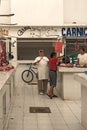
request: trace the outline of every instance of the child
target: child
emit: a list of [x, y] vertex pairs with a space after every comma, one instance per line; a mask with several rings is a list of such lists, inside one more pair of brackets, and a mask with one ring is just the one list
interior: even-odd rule
[[50, 97], [51, 100], [53, 97], [57, 97], [57, 96], [53, 94], [53, 90], [55, 86], [56, 87], [57, 73], [57, 68], [58, 58], [56, 56], [58, 55], [54, 52], [52, 52], [50, 56], [49, 63], [48, 61], [49, 65], [49, 71], [50, 85], [50, 89], [47, 95]]

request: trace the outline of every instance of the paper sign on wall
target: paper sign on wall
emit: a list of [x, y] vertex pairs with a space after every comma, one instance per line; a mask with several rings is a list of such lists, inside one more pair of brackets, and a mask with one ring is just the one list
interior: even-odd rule
[[62, 53], [62, 42], [56, 42], [55, 45], [55, 52], [59, 52]]

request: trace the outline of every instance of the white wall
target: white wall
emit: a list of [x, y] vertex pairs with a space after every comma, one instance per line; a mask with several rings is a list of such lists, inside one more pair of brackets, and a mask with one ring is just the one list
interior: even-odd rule
[[10, 0], [1, 0], [0, 7], [0, 14], [9, 14], [10, 12]]
[[64, 0], [64, 23], [72, 24], [72, 22], [77, 22], [77, 24], [87, 24], [87, 13], [86, 15], [87, 9], [87, 0]]
[[59, 25], [63, 24], [63, 0], [11, 0], [11, 9], [14, 14], [15, 12], [15, 16], [12, 17], [12, 23], [18, 23], [20, 25]]
[[[11, 8], [10, 1], [12, 0], [1, 0], [0, 5], [0, 15], [1, 15], [10, 14], [11, 12]], [[9, 17], [2, 17], [0, 16], [0, 23], [6, 24], [11, 22], [11, 18]]]

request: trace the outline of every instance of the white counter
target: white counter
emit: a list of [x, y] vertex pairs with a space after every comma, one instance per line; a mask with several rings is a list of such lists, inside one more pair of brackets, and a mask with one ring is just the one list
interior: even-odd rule
[[87, 70], [87, 68], [83, 68], [75, 67], [58, 67], [59, 72], [64, 73], [62, 72], [70, 73], [68, 72], [77, 73], [81, 73]]
[[14, 71], [14, 69], [13, 69], [8, 72], [0, 72], [0, 92], [3, 88], [3, 87], [11, 76]]
[[74, 80], [77, 80], [81, 85], [81, 122], [82, 124], [86, 129], [87, 130], [87, 75], [83, 73], [84, 74], [76, 74], [74, 78], [76, 79]]
[[13, 100], [14, 95], [15, 93], [14, 94], [15, 88], [15, 73], [17, 65], [18, 65], [17, 62], [14, 62], [13, 65], [14, 65], [14, 69], [12, 69], [9, 71], [0, 71], [0, 130], [3, 130], [6, 125], [8, 115], [11, 104]]
[[76, 98], [76, 100], [81, 98], [81, 87], [80, 83], [75, 80], [74, 78], [74, 74], [77, 73], [82, 73], [87, 70], [87, 68], [83, 68], [71, 67], [58, 67], [58, 74], [57, 85], [57, 89], [62, 99], [75, 100]]
[[77, 73], [79, 74], [75, 74], [74, 79], [75, 79], [80, 82], [80, 83], [86, 87], [87, 87], [87, 75], [84, 73]]

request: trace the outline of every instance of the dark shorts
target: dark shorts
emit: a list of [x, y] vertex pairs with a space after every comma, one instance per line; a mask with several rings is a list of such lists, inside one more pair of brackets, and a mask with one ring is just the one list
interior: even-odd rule
[[50, 82], [50, 86], [55, 87], [56, 87], [57, 76], [57, 72], [55, 71], [50, 70], [49, 73]]

